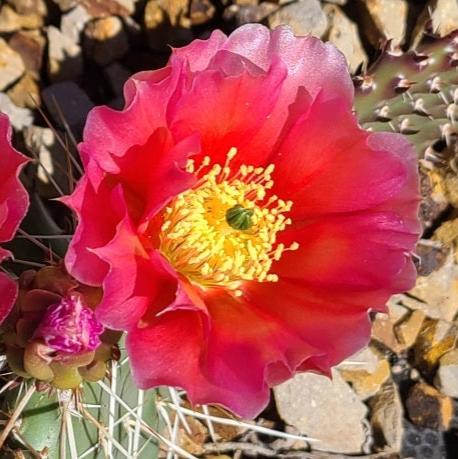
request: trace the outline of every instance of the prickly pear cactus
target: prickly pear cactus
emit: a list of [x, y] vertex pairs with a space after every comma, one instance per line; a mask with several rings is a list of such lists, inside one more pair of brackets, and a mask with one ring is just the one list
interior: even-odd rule
[[403, 53], [393, 53], [386, 50], [365, 74], [355, 77], [356, 91], [355, 107], [357, 115], [362, 125], [375, 131], [391, 131], [405, 134], [416, 146], [420, 158], [434, 165], [442, 165], [458, 171], [456, 138], [458, 130], [458, 30], [446, 37], [438, 38], [426, 35], [416, 49]]

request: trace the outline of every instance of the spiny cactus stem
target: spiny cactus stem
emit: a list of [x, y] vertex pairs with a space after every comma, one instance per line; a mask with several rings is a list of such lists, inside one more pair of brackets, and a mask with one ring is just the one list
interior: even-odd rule
[[123, 454], [127, 457], [129, 457], [129, 454], [119, 442], [108, 432], [106, 428], [97, 421], [88, 411], [81, 403], [80, 409], [82, 415], [83, 414], [85, 418], [89, 420], [98, 430], [102, 438], [104, 438], [107, 442], [110, 441], [112, 445], [113, 445]]
[[[109, 435], [107, 444], [108, 456], [111, 457], [112, 453], [112, 444], [109, 439], [114, 436], [114, 425], [116, 413], [116, 401], [114, 397], [110, 397], [108, 419], [108, 429]], [[117, 363], [114, 359], [111, 363], [111, 392], [116, 394], [117, 378]]]
[[63, 411], [61, 428], [60, 445], [60, 457], [67, 457], [66, 452], [67, 438], [70, 451], [70, 459], [77, 459], [78, 457], [76, 442], [74, 434], [71, 413], [70, 407], [72, 403], [70, 399], [66, 399], [61, 403], [62, 413]]
[[15, 427], [15, 424], [25, 407], [36, 390], [34, 383], [29, 388], [24, 396], [21, 400], [16, 406], [14, 411], [8, 421], [4, 429], [0, 435], [0, 450], [2, 449], [3, 445], [12, 429]]
[[[149, 426], [145, 424], [141, 424], [141, 430], [146, 433], [154, 437], [158, 440], [166, 445], [172, 450], [176, 453], [179, 454], [186, 459], [198, 459], [197, 457], [189, 453], [174, 442], [169, 440], [154, 430]], [[128, 423], [133, 426], [135, 425], [135, 421], [129, 420]]]
[[137, 458], [139, 451], [139, 447], [140, 433], [141, 429], [140, 420], [142, 419], [144, 398], [144, 391], [139, 388], [137, 399], [137, 414], [134, 431], [133, 448], [133, 456]]

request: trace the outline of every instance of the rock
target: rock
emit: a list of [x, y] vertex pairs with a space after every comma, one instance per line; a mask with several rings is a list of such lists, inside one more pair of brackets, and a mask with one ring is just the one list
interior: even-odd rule
[[123, 28], [123, 24], [120, 18], [114, 16], [95, 20], [91, 22], [86, 26], [84, 34], [85, 35], [84, 48], [86, 56], [98, 64], [102, 66], [106, 65], [122, 57], [127, 51], [129, 47], [128, 38], [126, 33]]
[[23, 74], [25, 70], [24, 64], [20, 55], [15, 51], [0, 37], [0, 90], [3, 90], [10, 85], [19, 79]]
[[61, 24], [60, 29], [63, 34], [70, 39], [72, 43], [80, 43], [81, 39], [81, 35], [87, 23], [92, 19], [89, 13], [80, 5], [65, 14], [62, 15], [61, 20]]
[[401, 447], [404, 431], [403, 424], [404, 412], [400, 396], [396, 385], [391, 382], [384, 384], [382, 390], [375, 395], [370, 402], [371, 414], [371, 423], [373, 430], [375, 443], [377, 447], [381, 449], [386, 446], [395, 451], [399, 451]]
[[264, 21], [269, 15], [278, 10], [279, 6], [277, 4], [269, 2], [264, 2], [258, 5], [245, 5], [241, 6], [237, 5], [230, 5], [224, 12], [224, 19], [227, 21], [234, 21], [237, 26], [249, 23]]
[[366, 348], [344, 361], [337, 367], [341, 375], [346, 382], [350, 383], [353, 389], [363, 401], [377, 393], [381, 387], [390, 377], [390, 366], [387, 360], [376, 351], [367, 346]]
[[400, 303], [402, 302], [403, 295], [399, 294], [398, 295], [394, 295], [388, 300], [387, 304], [388, 310], [388, 314], [394, 324], [400, 323], [403, 319], [406, 319], [410, 312], [410, 310]]
[[9, 33], [17, 31], [21, 29], [37, 29], [43, 26], [43, 18], [40, 14], [35, 14], [21, 15], [15, 12], [13, 8], [8, 5], [3, 5], [0, 10], [0, 33]]
[[135, 2], [138, 0], [79, 0], [78, 4], [80, 4], [87, 10], [91, 17], [96, 18], [102, 18], [110, 16], [129, 16], [133, 14], [135, 10]]
[[422, 428], [405, 421], [404, 424], [405, 433], [401, 450], [401, 458], [424, 459], [444, 459], [447, 457], [444, 439], [441, 432], [427, 428]]
[[284, 5], [276, 12], [271, 15], [268, 21], [271, 28], [275, 27], [282, 24], [286, 24], [290, 26], [296, 35], [306, 35], [310, 34], [317, 37], [322, 37], [326, 31], [328, 26], [326, 14], [324, 13], [318, 0], [298, 0], [297, 2], [289, 3]]
[[445, 395], [458, 399], [458, 349], [454, 349], [446, 353], [439, 359], [439, 367], [436, 375], [435, 384], [441, 391]]
[[68, 168], [68, 159], [66, 154], [62, 147], [57, 140], [53, 130], [36, 126], [30, 126], [24, 130], [24, 140], [27, 147], [39, 160], [39, 166], [37, 172], [38, 183], [40, 196], [50, 198], [56, 197], [56, 191], [54, 186], [50, 181], [49, 176], [51, 176], [59, 185], [64, 193], [70, 193], [68, 177], [66, 172]]
[[347, 17], [338, 6], [332, 5], [324, 5], [324, 11], [327, 16], [330, 25], [327, 34], [327, 39], [335, 45], [345, 56], [349, 64], [350, 71], [354, 72], [361, 63], [365, 63], [367, 60], [367, 56], [362, 46], [356, 24]]
[[312, 446], [318, 450], [355, 454], [361, 452], [366, 439], [366, 434], [363, 422], [367, 414], [367, 408], [358, 398], [347, 383], [343, 380], [338, 371], [333, 370], [333, 381], [324, 376], [311, 373], [298, 374], [292, 379], [274, 388], [275, 400], [280, 417], [288, 424], [292, 425], [301, 433], [320, 440]]
[[0, 93], [0, 112], [5, 113], [9, 118], [14, 128], [19, 131], [32, 124], [33, 120], [33, 116], [31, 110], [24, 108], [17, 107], [11, 100], [8, 94]]
[[215, 8], [213, 4], [208, 0], [191, 0], [190, 13], [190, 17], [192, 25], [199, 25], [204, 24], [212, 19], [215, 13]]
[[83, 63], [81, 47], [67, 36], [63, 35], [61, 31], [53, 26], [49, 26], [47, 34], [48, 36], [48, 71], [50, 79], [55, 82], [71, 79], [73, 80], [83, 73]]
[[15, 33], [9, 40], [9, 46], [20, 55], [24, 64], [26, 70], [36, 79], [38, 79], [41, 71], [43, 60], [43, 56], [46, 43], [45, 39], [38, 30], [33, 30], [29, 31], [20, 31]]
[[429, 6], [432, 10], [431, 21], [432, 19], [432, 29], [441, 36], [445, 36], [458, 28], [458, 2], [455, 0], [436, 0], [435, 4], [430, 4]]
[[92, 109], [94, 105], [87, 95], [78, 85], [73, 82], [61, 82], [63, 83], [53, 84], [42, 91], [43, 100], [54, 121], [60, 128], [64, 128], [58, 108], [59, 107], [66, 122], [77, 138], [79, 137], [84, 126], [88, 112]]
[[449, 248], [443, 245], [441, 241], [436, 241], [421, 239], [418, 243], [415, 252], [419, 258], [419, 262], [417, 268], [418, 275], [423, 276], [428, 276], [442, 267], [446, 260], [449, 252]]
[[419, 212], [422, 225], [425, 228], [430, 228], [441, 214], [445, 211], [449, 205], [449, 200], [447, 194], [447, 185], [442, 174], [433, 169], [433, 170], [426, 171], [424, 167], [420, 167], [420, 189], [421, 195], [420, 212]]
[[408, 9], [408, 3], [404, 0], [357, 0], [357, 5], [361, 12], [361, 18], [364, 30], [372, 44], [378, 48], [381, 40], [392, 40], [392, 44], [395, 48], [402, 44], [405, 35]]
[[414, 348], [415, 365], [427, 372], [433, 371], [437, 366], [441, 357], [448, 352], [456, 348], [458, 328], [457, 326], [445, 321], [426, 318], [423, 323], [422, 328], [417, 338]]
[[38, 84], [34, 78], [31, 73], [27, 72], [7, 93], [15, 105], [19, 107], [29, 108], [34, 109], [41, 104], [40, 89]]
[[[431, 317], [451, 321], [458, 314], [458, 266], [454, 259], [453, 254], [449, 254], [443, 266], [426, 277], [420, 276], [417, 279], [416, 286], [409, 292], [413, 297], [418, 299], [424, 303], [423, 311]], [[414, 307], [419, 304], [412, 301], [412, 305], [405, 303], [407, 307]]]
[[394, 326], [395, 324], [392, 319], [388, 314], [381, 313], [377, 313], [374, 321], [373, 322], [371, 334], [372, 338], [373, 339], [394, 353], [398, 353], [402, 351], [402, 347], [394, 331]]
[[[455, 264], [458, 264], [458, 218], [454, 218], [441, 224], [438, 229], [434, 232], [433, 236], [433, 240], [442, 246], [444, 251], [450, 249], [453, 251]], [[458, 187], [458, 182], [456, 184]]]
[[453, 415], [453, 402], [451, 398], [442, 394], [433, 387], [423, 383], [417, 383], [409, 392], [406, 402], [406, 407], [410, 420], [416, 425], [422, 427], [426, 427], [437, 430], [446, 431], [450, 426]]
[[41, 16], [46, 16], [48, 11], [46, 4], [44, 0], [6, 0], [20, 15], [26, 15], [35, 14]]
[[182, 45], [190, 41], [193, 36], [190, 29], [191, 25], [191, 20], [187, 17], [189, 6], [188, 0], [149, 0], [146, 6], [144, 14], [144, 22], [147, 34], [148, 44], [152, 49], [164, 51], [170, 46], [177, 46]]
[[62, 12], [65, 12], [78, 5], [79, 0], [53, 0], [54, 3], [57, 4]]
[[415, 310], [404, 320], [400, 323], [395, 326], [395, 332], [398, 338], [398, 342], [400, 343], [404, 350], [410, 348], [415, 342], [422, 328], [423, 323], [425, 319], [425, 315], [423, 311], [419, 310]]
[[114, 62], [104, 68], [104, 73], [106, 77], [115, 96], [119, 96], [123, 94], [124, 85], [127, 80], [131, 74], [129, 70], [122, 65], [117, 62]]

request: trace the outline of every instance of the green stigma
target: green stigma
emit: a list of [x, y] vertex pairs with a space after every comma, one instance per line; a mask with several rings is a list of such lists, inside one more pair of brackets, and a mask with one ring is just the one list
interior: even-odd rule
[[229, 225], [233, 228], [237, 230], [246, 230], [252, 227], [253, 225], [251, 218], [254, 212], [253, 209], [247, 209], [242, 206], [238, 204], [231, 208], [226, 211], [226, 220]]

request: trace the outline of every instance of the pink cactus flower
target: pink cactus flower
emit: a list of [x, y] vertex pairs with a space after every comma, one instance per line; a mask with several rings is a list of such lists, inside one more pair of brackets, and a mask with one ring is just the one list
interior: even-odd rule
[[91, 351], [96, 349], [101, 343], [99, 336], [104, 331], [103, 327], [97, 320], [93, 311], [88, 307], [83, 304], [80, 296], [75, 294], [64, 298], [58, 303], [48, 307], [34, 335], [34, 338], [42, 338], [46, 345], [56, 352], [66, 354], [74, 355]]
[[[0, 243], [10, 241], [14, 236], [18, 228], [28, 209], [29, 201], [28, 195], [18, 178], [22, 168], [28, 159], [12, 147], [11, 140], [12, 131], [8, 117], [0, 112]], [[4, 321], [11, 309], [17, 296], [17, 288], [16, 284], [10, 277], [0, 272], [0, 324]], [[0, 247], [0, 262], [11, 256], [10, 252]]]
[[143, 389], [165, 384], [185, 388], [192, 403], [218, 403], [245, 417], [254, 417], [268, 404], [270, 387], [301, 371], [330, 372], [330, 368], [365, 345], [370, 336], [369, 310], [383, 311], [390, 295], [412, 287], [416, 274], [410, 255], [418, 236], [418, 179], [414, 149], [402, 135], [363, 131], [352, 112], [353, 87], [344, 57], [331, 45], [311, 37], [297, 37], [285, 26], [271, 31], [261, 25], [244, 25], [228, 37], [216, 30], [208, 40], [197, 40], [182, 49], [174, 49], [168, 65], [161, 70], [142, 72], [132, 77], [125, 86], [125, 108], [120, 111], [98, 106], [89, 115], [80, 150], [86, 171], [73, 195], [65, 200], [79, 216], [79, 224], [65, 260], [68, 271], [83, 283], [104, 288], [104, 296], [95, 314], [106, 327], [127, 331], [127, 346], [136, 383]]

